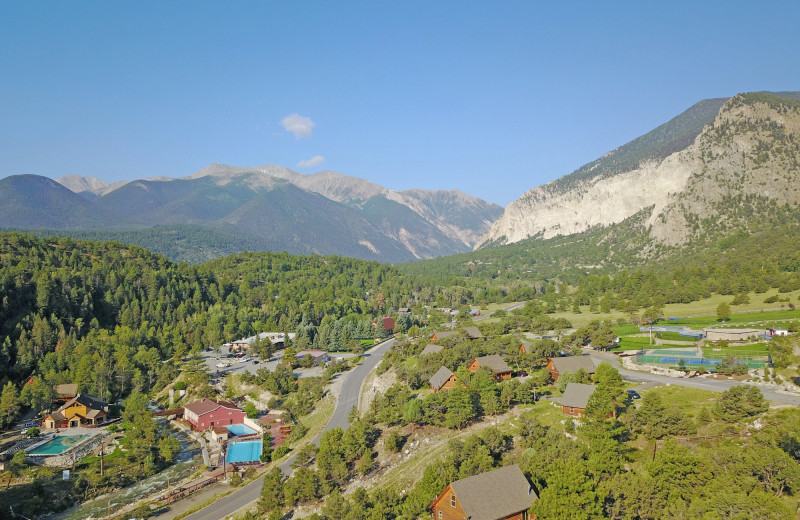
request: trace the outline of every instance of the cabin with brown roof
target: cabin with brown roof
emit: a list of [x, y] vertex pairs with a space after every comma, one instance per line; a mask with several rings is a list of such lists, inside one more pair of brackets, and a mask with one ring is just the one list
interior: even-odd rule
[[467, 335], [468, 339], [474, 340], [475, 339], [480, 339], [484, 337], [480, 331], [477, 326], [469, 326], [464, 328], [464, 330]]
[[107, 422], [108, 414], [108, 404], [104, 401], [98, 398], [83, 394], [78, 394], [42, 420], [42, 427], [52, 429], [59, 428], [82, 427], [93, 427]]
[[557, 382], [560, 375], [567, 372], [576, 373], [581, 369], [585, 370], [589, 375], [593, 375], [596, 370], [596, 362], [589, 356], [569, 356], [565, 357], [561, 357], [549, 358], [545, 367], [549, 372], [554, 382]]
[[421, 351], [420, 356], [437, 353], [443, 351], [441, 350], [445, 350], [445, 347], [438, 345], [433, 344], [429, 344]]
[[562, 413], [565, 415], [580, 418], [584, 416], [588, 402], [596, 387], [593, 385], [569, 382], [566, 387], [563, 395], [560, 400], [562, 407]]
[[533, 345], [533, 343], [529, 342], [521, 342], [518, 351], [521, 354], [527, 354], [531, 353]]
[[498, 381], [510, 379], [512, 376], [512, 369], [500, 355], [489, 355], [475, 358], [467, 368], [469, 372], [474, 373], [482, 367], [487, 367], [492, 370], [494, 379]]
[[446, 367], [442, 366], [429, 380], [432, 392], [437, 392], [443, 390], [449, 390], [458, 386], [465, 387], [464, 383], [458, 380], [454, 373]]
[[431, 338], [431, 342], [435, 342], [435, 341], [458, 335], [458, 332], [453, 330], [449, 330], [447, 331], [435, 332], [432, 336]]
[[528, 510], [538, 496], [517, 464], [502, 468], [487, 472], [450, 483], [438, 496], [430, 506], [434, 520], [529, 520]]

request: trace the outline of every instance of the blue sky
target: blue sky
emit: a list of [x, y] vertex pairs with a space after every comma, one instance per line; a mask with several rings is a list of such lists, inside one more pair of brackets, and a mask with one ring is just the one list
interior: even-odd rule
[[0, 177], [30, 172], [55, 178], [75, 173], [110, 181], [155, 176], [186, 176], [212, 163], [252, 166], [273, 163], [308, 173], [326, 169], [365, 178], [393, 189], [457, 189], [505, 206], [528, 189], [562, 176], [670, 119], [701, 99], [757, 90], [800, 90], [800, 2], [412, 2], [29, 2], [0, 0]]

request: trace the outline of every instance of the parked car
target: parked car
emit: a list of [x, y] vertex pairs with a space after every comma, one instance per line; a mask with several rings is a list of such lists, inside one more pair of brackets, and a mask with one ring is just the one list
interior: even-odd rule
[[236, 358], [241, 358], [245, 357], [245, 353], [240, 353], [235, 355]]
[[627, 389], [628, 395], [631, 399], [640, 399], [641, 397], [639, 393], [634, 390], [630, 389], [628, 391]]
[[513, 377], [525, 377], [529, 374], [527, 372], [523, 370], [520, 370], [512, 373]]
[[259, 364], [259, 361], [258, 360], [254, 360], [253, 359], [252, 364], [257, 365]]
[[217, 363], [216, 366], [218, 368], [225, 368], [230, 366], [230, 364], [229, 363], [221, 362], [219, 363]]

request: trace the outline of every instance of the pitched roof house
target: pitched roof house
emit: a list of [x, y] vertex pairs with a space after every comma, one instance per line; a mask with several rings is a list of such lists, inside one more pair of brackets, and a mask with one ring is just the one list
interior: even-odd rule
[[434, 501], [430, 506], [435, 520], [528, 520], [528, 508], [539, 498], [517, 464], [509, 466], [450, 483]]
[[108, 404], [104, 401], [98, 398], [84, 394], [78, 394], [49, 415], [44, 418], [42, 424], [43, 428], [63, 428], [85, 426], [96, 426], [107, 421], [108, 413]]
[[484, 366], [491, 369], [496, 380], [501, 380], [510, 379], [512, 375], [512, 370], [502, 357], [498, 355], [489, 355], [475, 358], [467, 368], [469, 372], [475, 372]]
[[440, 352], [445, 349], [445, 347], [438, 345], [432, 344], [428, 344], [422, 351], [419, 356], [436, 353]]
[[243, 424], [246, 414], [232, 403], [221, 400], [213, 400], [205, 398], [189, 404], [184, 407], [184, 418], [196, 431], [204, 431], [210, 428], [235, 424]]
[[589, 356], [569, 356], [565, 357], [561, 357], [549, 358], [545, 368], [550, 372], [553, 381], [557, 381], [560, 375], [567, 372], [576, 373], [581, 369], [585, 370], [590, 375], [594, 374], [596, 369], [596, 362]]
[[434, 341], [457, 335], [458, 335], [458, 332], [454, 330], [449, 330], [447, 331], [436, 332], [431, 336], [431, 341]]
[[477, 326], [469, 326], [464, 329], [469, 339], [478, 339], [483, 338], [483, 336]]
[[458, 385], [464, 386], [464, 383], [459, 381], [453, 372], [446, 367], [442, 366], [429, 380], [432, 392], [437, 392], [443, 390], [448, 390], [453, 388]]
[[297, 352], [296, 357], [299, 363], [306, 355], [310, 355], [313, 359], [314, 366], [317, 366], [321, 363], [327, 362], [330, 358], [328, 352], [323, 350], [317, 349], [308, 349]]
[[562, 414], [577, 417], [583, 417], [588, 402], [596, 387], [593, 385], [569, 382], [567, 385], [564, 393], [560, 400], [562, 407]]
[[526, 342], [522, 341], [520, 345], [518, 350], [520, 354], [528, 354], [532, 351], [533, 343], [531, 342]]

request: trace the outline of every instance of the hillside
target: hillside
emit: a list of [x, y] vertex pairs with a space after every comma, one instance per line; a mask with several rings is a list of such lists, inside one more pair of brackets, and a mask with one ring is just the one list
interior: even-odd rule
[[[722, 199], [745, 195], [752, 196], [747, 205], [761, 214], [768, 200], [780, 204], [795, 197], [780, 194], [784, 187], [793, 193], [789, 180], [796, 176], [796, 167], [785, 157], [795, 149], [799, 138], [795, 130], [798, 114], [795, 109], [797, 93], [739, 95], [729, 100], [717, 99], [702, 101], [669, 122], [562, 178], [529, 191], [508, 206], [479, 246], [516, 242], [529, 237], [547, 238], [583, 232], [597, 226], [610, 226], [646, 210], [649, 216], [648, 224], [657, 228], [651, 236], [660, 243], [673, 244], [686, 240], [686, 232], [691, 223], [679, 223], [679, 213], [687, 220], [717, 219], [720, 209], [710, 207], [722, 203]], [[772, 189], [760, 192], [754, 186], [766, 182]], [[774, 147], [777, 151], [771, 155], [762, 152]], [[779, 181], [771, 178], [774, 173], [783, 178]], [[711, 200], [704, 193], [713, 193]], [[706, 174], [714, 172], [713, 178]]]

